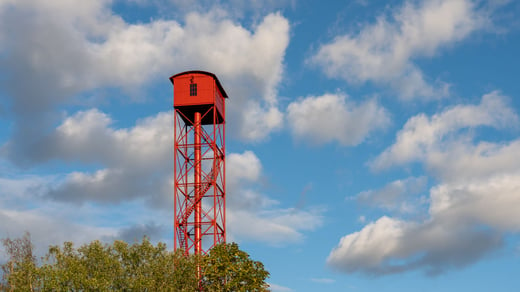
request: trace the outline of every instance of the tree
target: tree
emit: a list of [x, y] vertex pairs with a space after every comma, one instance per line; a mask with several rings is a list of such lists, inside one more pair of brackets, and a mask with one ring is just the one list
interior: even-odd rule
[[203, 276], [202, 279], [202, 284], [205, 290], [210, 292], [215, 291], [267, 291], [269, 286], [265, 281], [269, 274], [264, 268], [264, 266], [261, 262], [252, 260], [247, 253], [239, 249], [236, 243], [223, 243], [216, 246], [210, 250], [209, 255], [203, 257], [201, 267]]
[[187, 257], [183, 255], [182, 251], [172, 252], [167, 251], [165, 243], [160, 243], [155, 246], [145, 237], [141, 242], [130, 245], [122, 241], [115, 241], [112, 245], [104, 244], [97, 240], [77, 248], [70, 242], [64, 242], [63, 247], [51, 246], [48, 252], [41, 260], [41, 264], [37, 266], [33, 255], [28, 235], [20, 239], [2, 241], [10, 260], [2, 266], [4, 276], [0, 287], [2, 291], [120, 291], [196, 291], [198, 287], [197, 267], [194, 257]]
[[36, 260], [33, 254], [33, 246], [30, 239], [30, 235], [27, 231], [21, 238], [13, 239], [2, 239], [2, 244], [4, 247], [6, 252], [9, 256], [8, 262], [2, 266], [2, 280], [0, 284], [0, 291], [34, 291], [34, 287], [37, 286], [37, 278], [35, 277], [37, 269], [36, 264]]
[[[1, 291], [162, 291], [195, 291], [201, 288], [205, 291], [267, 291], [268, 286], [265, 281], [269, 274], [261, 263], [250, 259], [248, 254], [240, 250], [236, 243], [218, 245], [207, 255], [199, 257], [193, 255], [185, 256], [183, 251], [169, 252], [164, 243], [152, 244], [147, 237], [131, 245], [123, 241], [114, 241], [112, 245], [106, 244], [96, 240], [88, 244], [75, 248], [72, 242], [66, 242], [61, 246], [51, 246], [46, 254], [38, 263], [33, 255], [29, 233], [18, 239], [4, 239], [2, 242], [10, 260], [2, 266], [3, 276], [0, 286]], [[198, 276], [198, 265], [203, 276], [200, 282]]]

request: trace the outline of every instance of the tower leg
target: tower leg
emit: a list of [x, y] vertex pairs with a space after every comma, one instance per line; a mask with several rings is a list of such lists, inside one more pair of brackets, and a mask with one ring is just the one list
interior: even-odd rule
[[194, 118], [194, 156], [195, 160], [194, 165], [194, 184], [195, 188], [194, 192], [195, 200], [194, 216], [195, 224], [194, 228], [195, 236], [195, 254], [200, 255], [202, 249], [201, 242], [201, 215], [202, 211], [201, 198], [201, 137], [201, 116], [200, 112], [196, 112]]

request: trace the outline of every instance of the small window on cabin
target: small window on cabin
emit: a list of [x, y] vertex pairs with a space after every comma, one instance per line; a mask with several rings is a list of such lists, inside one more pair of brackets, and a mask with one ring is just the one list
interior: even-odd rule
[[190, 83], [190, 96], [197, 96], [197, 85], [196, 83], [192, 83], [191, 85]]

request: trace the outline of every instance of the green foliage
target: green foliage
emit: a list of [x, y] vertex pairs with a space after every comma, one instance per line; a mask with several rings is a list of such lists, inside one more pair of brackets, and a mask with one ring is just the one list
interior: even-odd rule
[[220, 244], [214, 247], [207, 256], [202, 258], [202, 271], [203, 277], [202, 281], [205, 291], [211, 292], [216, 291], [268, 291], [268, 286], [265, 281], [269, 274], [265, 269], [261, 262], [251, 260], [249, 256], [246, 252], [240, 250], [236, 243], [231, 243], [227, 244]]
[[6, 252], [10, 256], [10, 260], [6, 264], [2, 265], [2, 270], [3, 274], [2, 281], [0, 284], [0, 291], [6, 291], [9, 289], [15, 291], [33, 291], [34, 287], [38, 285], [37, 280], [38, 280], [37, 273], [36, 261], [33, 255], [33, 246], [31, 242], [29, 233], [25, 233], [22, 238], [12, 239], [1, 239]]
[[[198, 291], [200, 284], [203, 291], [267, 291], [268, 286], [264, 280], [270, 275], [264, 268], [262, 263], [250, 259], [248, 254], [240, 250], [235, 243], [218, 245], [203, 257], [185, 256], [182, 250], [174, 252], [168, 251], [165, 244], [159, 243], [155, 246], [145, 237], [142, 241], [130, 245], [123, 241], [115, 241], [110, 245], [95, 241], [77, 248], [70, 242], [65, 242], [62, 247], [52, 245], [38, 264], [33, 254], [30, 237], [27, 233], [20, 239], [5, 239], [1, 241], [10, 258], [8, 262], [2, 265], [3, 277], [0, 283], [0, 291], [170, 291]], [[199, 283], [197, 264], [203, 277]]]

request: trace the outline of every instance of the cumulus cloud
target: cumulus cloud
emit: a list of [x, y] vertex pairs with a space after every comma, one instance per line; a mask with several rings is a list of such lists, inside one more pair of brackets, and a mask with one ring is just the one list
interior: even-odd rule
[[234, 178], [230, 183], [230, 187], [233, 188], [242, 182], [253, 182], [258, 180], [261, 176], [262, 171], [262, 167], [260, 159], [251, 151], [246, 151], [242, 153], [232, 153], [227, 156], [227, 161], [229, 166], [231, 166], [227, 168], [227, 175]]
[[491, 251], [495, 250], [502, 245], [502, 238], [494, 231], [487, 229], [464, 225], [450, 225], [434, 221], [423, 223], [408, 222], [387, 217], [383, 217], [378, 220], [367, 225], [360, 231], [344, 236], [336, 247], [330, 252], [327, 262], [332, 267], [348, 273], [362, 273], [372, 275], [380, 275], [397, 273], [417, 269], [425, 270], [428, 274], [433, 275], [443, 272], [451, 268], [460, 268], [475, 262]]
[[[7, 153], [17, 163], [32, 163], [24, 157], [29, 153], [38, 152], [35, 148], [46, 128], [57, 122], [58, 113], [53, 110], [58, 106], [78, 102], [79, 97], [109, 88], [120, 88], [131, 95], [144, 86], [162, 79], [166, 84], [168, 76], [185, 70], [198, 69], [212, 71], [218, 75], [233, 101], [228, 107], [228, 119], [235, 128], [230, 132], [247, 140], [259, 140], [264, 138], [272, 131], [280, 127], [282, 119], [278, 108], [277, 87], [282, 77], [284, 54], [289, 42], [289, 22], [278, 13], [268, 14], [250, 29], [234, 22], [221, 10], [205, 13], [188, 13], [181, 24], [178, 20], [159, 19], [137, 24], [128, 23], [110, 10], [111, 1], [96, 0], [83, 3], [58, 0], [44, 1], [3, 1], [0, 7], [0, 54], [6, 57], [1, 60], [0, 73], [6, 81], [0, 85], [10, 101], [11, 111], [15, 121], [12, 141]], [[241, 126], [247, 127], [255, 131], [245, 131]], [[244, 114], [244, 109], [248, 109], [249, 114]]]
[[418, 3], [414, 1], [406, 1], [404, 5], [393, 12], [391, 16], [382, 15], [378, 17], [375, 23], [365, 25], [357, 32], [338, 36], [329, 43], [321, 45], [317, 52], [309, 61], [320, 66], [329, 77], [341, 78], [353, 84], [368, 82], [368, 81], [387, 86], [397, 91], [400, 97], [405, 100], [416, 98], [438, 98], [448, 95], [448, 85], [439, 81], [432, 85], [412, 60], [424, 57], [432, 57], [442, 49], [464, 39], [474, 32], [486, 26], [488, 20], [484, 11], [479, 10], [476, 4], [469, 0], [429, 0]]
[[397, 133], [396, 142], [382, 153], [373, 161], [371, 166], [375, 169], [380, 169], [424, 159], [428, 159], [427, 155], [433, 155], [436, 150], [447, 150], [442, 148], [446, 141], [454, 136], [460, 138], [460, 130], [485, 126], [500, 129], [512, 126], [518, 123], [518, 116], [508, 105], [506, 97], [495, 91], [485, 95], [482, 98], [480, 104], [476, 105], [459, 105], [428, 118], [425, 114], [419, 114], [409, 119], [401, 130]]
[[444, 272], [452, 268], [461, 268], [477, 261], [503, 246], [505, 233], [518, 232], [520, 224], [517, 207], [520, 202], [520, 176], [518, 172], [513, 174], [497, 175], [486, 180], [469, 183], [449, 184], [441, 184], [431, 189], [430, 219], [424, 222], [406, 221], [388, 217], [384, 217], [367, 225], [360, 231], [344, 236], [338, 245], [329, 255], [328, 264], [349, 273], [358, 272], [377, 275], [402, 272], [410, 270], [421, 269], [432, 275]]
[[173, 112], [167, 112], [159, 113], [155, 116], [139, 120], [134, 127], [126, 129], [115, 129], [112, 125], [112, 118], [96, 109], [91, 109], [86, 111], [81, 111], [67, 118], [50, 134], [42, 139], [37, 152], [32, 152], [32, 160], [43, 162], [49, 160], [67, 161], [101, 165], [105, 167], [92, 172], [83, 172], [77, 171], [69, 174], [60, 182], [48, 187], [45, 196], [60, 201], [79, 203], [90, 201], [101, 203], [115, 203], [134, 198], [147, 198], [152, 203], [160, 205], [170, 201], [167, 191], [169, 184], [168, 178], [163, 175], [171, 172], [171, 163], [173, 156], [171, 152], [173, 142]]
[[169, 168], [168, 158], [174, 158], [171, 153], [173, 137], [173, 112], [160, 112], [153, 116], [138, 120], [132, 128], [115, 129], [112, 124], [112, 118], [106, 114], [96, 109], [91, 109], [86, 111], [80, 111], [65, 119], [57, 128], [54, 134], [50, 136], [47, 140], [50, 145], [43, 147], [48, 149], [48, 153], [44, 153], [42, 158], [78, 161], [89, 163], [95, 162], [113, 166], [122, 166], [130, 168], [138, 166], [143, 171], [150, 171], [154, 169], [163, 170]]
[[359, 104], [348, 100], [346, 95], [339, 93], [337, 94], [327, 94], [320, 96], [311, 96], [297, 100], [289, 104], [287, 110], [287, 116], [291, 132], [298, 139], [308, 139], [316, 144], [336, 141], [343, 145], [358, 145], [374, 130], [383, 128], [389, 124], [390, 120], [388, 112], [374, 100], [370, 100]]
[[[422, 163], [438, 183], [430, 189], [428, 217], [423, 220], [405, 220], [385, 216], [367, 225], [359, 231], [344, 236], [330, 254], [328, 260], [330, 265], [348, 273], [356, 272], [377, 275], [414, 270], [423, 270], [428, 274], [434, 275], [453, 268], [461, 268], [491, 254], [503, 245], [505, 234], [518, 233], [520, 224], [517, 207], [520, 203], [520, 162], [518, 155], [520, 140], [501, 142], [478, 141], [478, 132], [464, 130], [485, 126], [500, 130], [514, 127], [518, 122], [517, 114], [507, 105], [506, 98], [495, 92], [484, 96], [479, 105], [459, 105], [428, 117], [422, 114], [411, 118], [397, 135], [396, 142], [381, 154], [376, 160], [377, 166], [401, 165], [412, 162]], [[384, 194], [372, 193], [366, 195], [371, 203]]]
[[491, 227], [496, 230], [508, 232], [516, 232], [520, 231], [520, 215], [517, 208], [520, 203], [520, 168], [517, 163], [516, 171], [510, 171], [507, 170], [490, 175], [485, 178], [479, 178], [468, 181], [450, 182], [441, 184], [435, 187], [431, 191], [431, 201], [430, 212], [433, 217], [439, 217], [449, 221], [469, 222]]
[[241, 111], [241, 116], [243, 124], [240, 126], [239, 133], [240, 136], [252, 141], [260, 140], [266, 137], [270, 132], [281, 129], [283, 118], [283, 113], [276, 107], [270, 106], [265, 108], [256, 102], [249, 102]]

